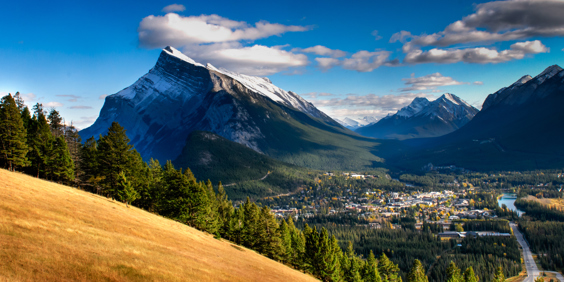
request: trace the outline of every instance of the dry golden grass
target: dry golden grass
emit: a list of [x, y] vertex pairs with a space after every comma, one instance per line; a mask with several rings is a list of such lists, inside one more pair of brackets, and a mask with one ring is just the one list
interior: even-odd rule
[[250, 250], [236, 246], [228, 242], [214, 239], [211, 235], [133, 207], [127, 208], [123, 204], [86, 192], [34, 178], [26, 175], [0, 170], [0, 281], [149, 281], [153, 280], [162, 281], [316, 281], [312, 277], [262, 256]]

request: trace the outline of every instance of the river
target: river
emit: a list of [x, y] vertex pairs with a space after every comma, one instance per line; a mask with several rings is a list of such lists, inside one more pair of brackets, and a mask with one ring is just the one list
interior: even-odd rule
[[524, 212], [518, 209], [514, 206], [514, 203], [516, 199], [516, 195], [514, 194], [502, 194], [502, 196], [498, 201], [498, 206], [502, 207], [503, 203], [504, 204], [511, 210], [516, 211], [519, 216], [521, 216]]

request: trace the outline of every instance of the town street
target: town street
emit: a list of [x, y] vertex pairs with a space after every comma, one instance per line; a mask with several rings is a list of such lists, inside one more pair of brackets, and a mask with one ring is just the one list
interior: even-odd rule
[[[522, 281], [524, 282], [533, 282], [535, 277], [541, 276], [541, 274], [533, 258], [528, 244], [525, 240], [522, 234], [518, 229], [518, 225], [512, 222], [511, 221], [510, 225], [516, 238], [518, 242], [521, 246], [523, 250], [523, 257], [527, 272], [528, 277]], [[564, 282], [564, 277], [559, 273], [554, 272], [550, 271], [545, 271], [548, 272], [556, 273], [557, 278], [560, 282]]]

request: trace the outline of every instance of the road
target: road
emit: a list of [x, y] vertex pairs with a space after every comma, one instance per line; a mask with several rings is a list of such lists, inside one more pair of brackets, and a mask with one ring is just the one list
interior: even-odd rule
[[[522, 281], [525, 282], [533, 282], [535, 277], [542, 275], [538, 268], [533, 258], [528, 244], [525, 240], [522, 234], [518, 229], [518, 225], [512, 222], [511, 221], [510, 225], [516, 238], [518, 242], [521, 246], [523, 250], [523, 257], [527, 272], [528, 277]], [[560, 282], [564, 282], [564, 277], [560, 273], [549, 271], [544, 272], [551, 273], [556, 273], [556, 277]]]

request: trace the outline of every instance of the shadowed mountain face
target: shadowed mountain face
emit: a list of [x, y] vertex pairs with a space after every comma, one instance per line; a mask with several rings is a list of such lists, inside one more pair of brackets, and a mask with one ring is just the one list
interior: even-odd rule
[[548, 68], [536, 77], [524, 76], [510, 86], [503, 88], [487, 97], [480, 112], [473, 119], [460, 129], [450, 134], [436, 138], [413, 140], [406, 142], [416, 148], [410, 156], [404, 155], [401, 164], [405, 165], [418, 166], [431, 162], [435, 165], [453, 164], [472, 169], [527, 169], [561, 167], [564, 163], [564, 147], [562, 143], [564, 136], [564, 70], [555, 65]]
[[127, 135], [146, 161], [151, 157], [163, 161], [177, 159], [184, 149], [188, 135], [195, 130], [211, 132], [261, 153], [297, 165], [318, 168], [347, 168], [371, 166], [382, 161], [376, 154], [381, 149], [380, 142], [358, 136], [346, 129], [299, 96], [276, 87], [266, 78], [248, 76], [216, 68], [210, 65], [205, 66], [195, 62], [172, 47], [167, 47], [162, 52], [155, 66], [145, 75], [132, 85], [117, 93], [107, 97], [99, 117], [92, 126], [81, 131], [80, 135], [85, 140], [90, 137], [105, 134], [113, 121], [119, 122], [127, 131]]
[[431, 102], [424, 98], [417, 98], [409, 105], [403, 108], [395, 114], [388, 116], [373, 124], [363, 127], [357, 129], [356, 132], [362, 135], [376, 138], [395, 139], [403, 140], [413, 138], [435, 137], [447, 134], [453, 132], [467, 123], [475, 116], [478, 110], [467, 103], [455, 95], [447, 93], [436, 100]]

